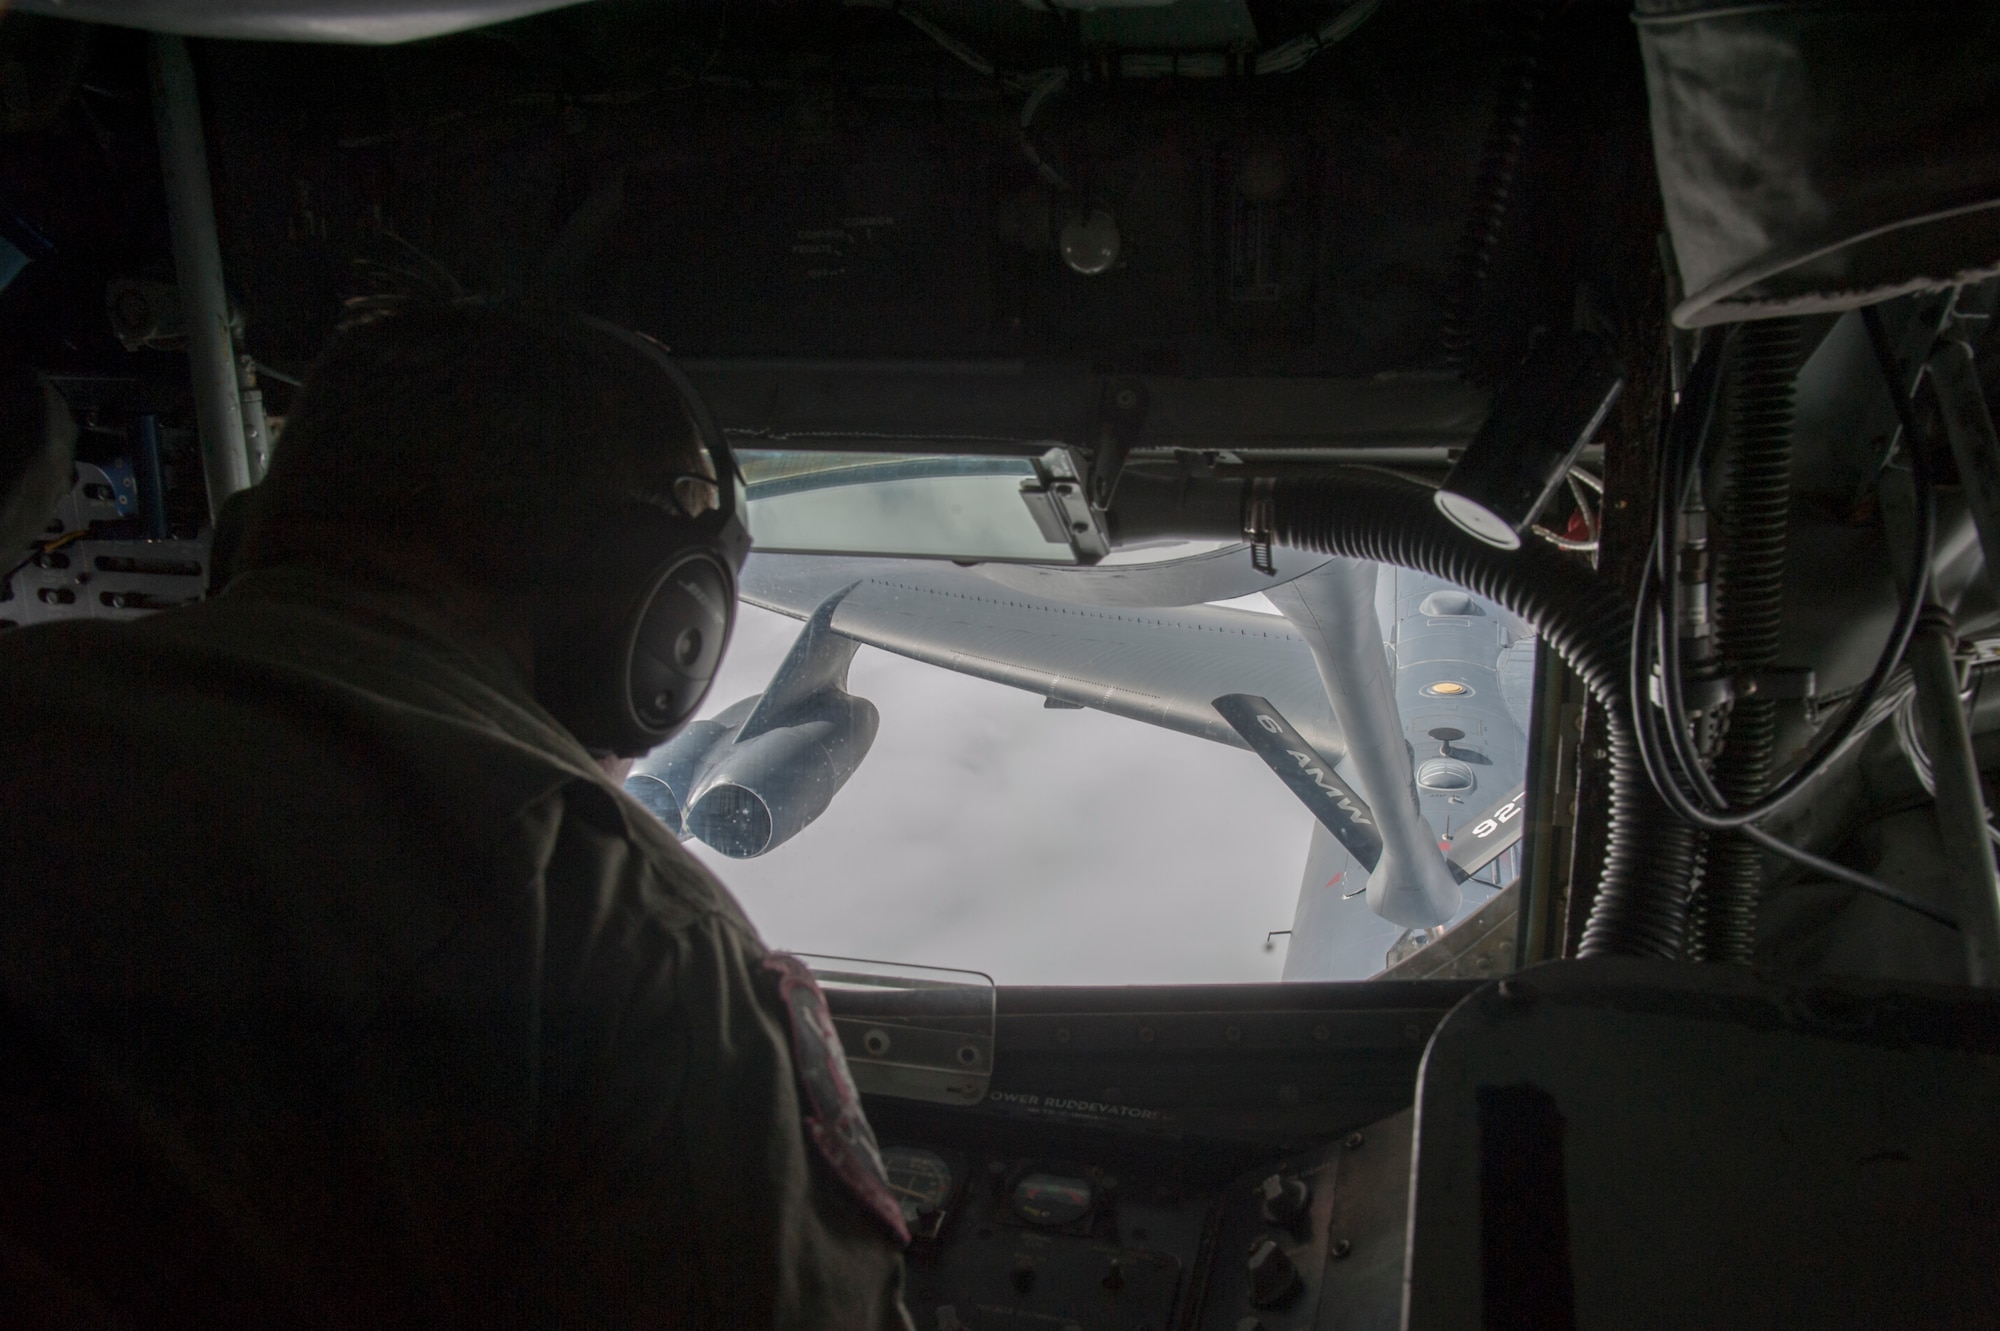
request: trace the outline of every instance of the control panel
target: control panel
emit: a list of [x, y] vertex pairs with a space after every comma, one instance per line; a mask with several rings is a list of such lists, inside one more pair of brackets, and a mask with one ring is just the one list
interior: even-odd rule
[[[1222, 1181], [1200, 1180], [1198, 1163], [1182, 1153], [1152, 1159], [1020, 1154], [971, 1150], [896, 1136], [884, 1138], [883, 1160], [914, 1237], [908, 1260], [908, 1301], [920, 1331], [1301, 1331], [1321, 1325], [1322, 1294], [1358, 1243], [1400, 1248], [1401, 1232], [1335, 1233], [1343, 1161], [1367, 1140], [1357, 1132], [1308, 1150], [1279, 1155]], [[1378, 1291], [1390, 1315], [1397, 1290]], [[1053, 1133], [1047, 1145], [1060, 1150], [1064, 1133]]]
[[910, 1231], [905, 1294], [918, 1331], [1388, 1331], [1400, 1324], [1416, 1072], [1431, 1030], [1474, 986], [1456, 982], [1030, 989], [994, 987], [982, 977], [834, 958], [813, 958]]

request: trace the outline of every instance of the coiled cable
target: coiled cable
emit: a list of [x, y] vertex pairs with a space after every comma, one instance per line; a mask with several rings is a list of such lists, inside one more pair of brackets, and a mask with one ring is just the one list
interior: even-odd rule
[[1869, 715], [1908, 643], [1928, 588], [1936, 515], [1928, 455], [1921, 443], [1908, 393], [1902, 387], [1879, 313], [1871, 306], [1860, 313], [1909, 446], [1916, 515], [1910, 573], [1895, 620], [1875, 667], [1812, 754], [1763, 796], [1747, 805], [1731, 806], [1709, 776], [1694, 743], [1684, 693], [1677, 626], [1682, 614], [1675, 516], [1688, 502], [1713, 420], [1727, 335], [1710, 343], [1696, 359], [1661, 448], [1654, 543], [1640, 587], [1627, 658], [1629, 697], [1647, 699], [1655, 660], [1662, 707], [1640, 706], [1633, 713], [1640, 758], [1655, 793], [1689, 824], [1711, 832], [1736, 832], [1823, 875], [1849, 884], [1956, 929], [1957, 918], [1869, 876], [1787, 843], [1754, 825], [1793, 800], [1823, 775]]
[[[1937, 792], [1933, 763], [1916, 716], [1914, 688], [1907, 684], [1893, 698], [1893, 718], [1899, 745], [1923, 790], [1934, 799]], [[2000, 826], [1995, 825], [1989, 812], [1986, 829], [1989, 841], [2000, 847]]]
[[1441, 339], [1447, 363], [1468, 377], [1476, 377], [1474, 332], [1490, 272], [1512, 209], [1516, 177], [1535, 104], [1541, 65], [1541, 54], [1550, 6], [1549, 0], [1516, 0], [1508, 7], [1517, 30], [1518, 54], [1497, 103], [1476, 178], [1473, 204], [1449, 281], [1446, 314]]
[[[1778, 664], [1791, 488], [1792, 439], [1801, 335], [1798, 319], [1761, 320], [1738, 331], [1727, 356], [1723, 390], [1727, 502], [1719, 511], [1722, 538], [1714, 570], [1717, 645], [1723, 668], [1732, 676], [1754, 678]], [[1763, 848], [1741, 836], [1721, 834], [1711, 849], [1690, 937], [1690, 950], [1705, 961], [1746, 965], [1752, 962], [1765, 865]], [[1768, 789], [1777, 739], [1778, 705], [1766, 692], [1739, 696], [1727, 711], [1727, 730], [1715, 766], [1716, 783], [1728, 804], [1754, 803]]]

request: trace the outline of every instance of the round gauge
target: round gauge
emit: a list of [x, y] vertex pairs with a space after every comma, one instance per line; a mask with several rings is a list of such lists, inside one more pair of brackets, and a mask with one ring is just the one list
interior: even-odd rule
[[1092, 1186], [1084, 1179], [1046, 1173], [1031, 1173], [1022, 1177], [1015, 1185], [1010, 1196], [1010, 1205], [1017, 1215], [1033, 1224], [1045, 1226], [1063, 1226], [1082, 1219], [1091, 1209], [1094, 1199]]
[[914, 1224], [921, 1216], [939, 1211], [949, 1198], [953, 1180], [950, 1167], [943, 1157], [933, 1152], [915, 1147], [897, 1146], [882, 1150], [881, 1155], [889, 1186], [899, 1203], [905, 1222]]

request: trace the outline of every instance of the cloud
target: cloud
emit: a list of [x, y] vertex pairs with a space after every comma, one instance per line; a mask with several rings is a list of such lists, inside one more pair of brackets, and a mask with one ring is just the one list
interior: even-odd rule
[[[1285, 953], [1263, 951], [1266, 932], [1290, 927], [1312, 819], [1253, 755], [1091, 710], [1044, 710], [1038, 697], [863, 647], [850, 671], [850, 687], [881, 711], [881, 731], [867, 759], [820, 819], [784, 846], [752, 861], [729, 860], [695, 841], [687, 844], [729, 886], [768, 942], [792, 950], [979, 970], [1009, 984], [1107, 984], [1277, 980]], [[704, 716], [764, 687], [798, 630], [797, 622], [746, 605]]]

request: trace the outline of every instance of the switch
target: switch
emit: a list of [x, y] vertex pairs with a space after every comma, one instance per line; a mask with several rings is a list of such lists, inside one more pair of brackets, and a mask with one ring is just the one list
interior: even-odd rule
[[1122, 1289], [1126, 1283], [1124, 1278], [1120, 1261], [1115, 1258], [1110, 1261], [1108, 1269], [1101, 1282], [1103, 1288], [1114, 1293]]
[[1255, 1307], [1272, 1308], [1284, 1305], [1296, 1295], [1300, 1287], [1300, 1279], [1296, 1267], [1275, 1241], [1267, 1238], [1258, 1241], [1251, 1249], [1247, 1264], [1250, 1281], [1250, 1301]]
[[1302, 1177], [1274, 1174], [1265, 1179], [1261, 1187], [1263, 1219], [1269, 1223], [1291, 1230], [1302, 1229], [1307, 1218], [1311, 1194], [1309, 1185]]
[[1010, 1270], [1010, 1281], [1015, 1291], [1025, 1295], [1033, 1288], [1036, 1278], [1036, 1272], [1032, 1259], [1025, 1256], [1016, 1258]]

